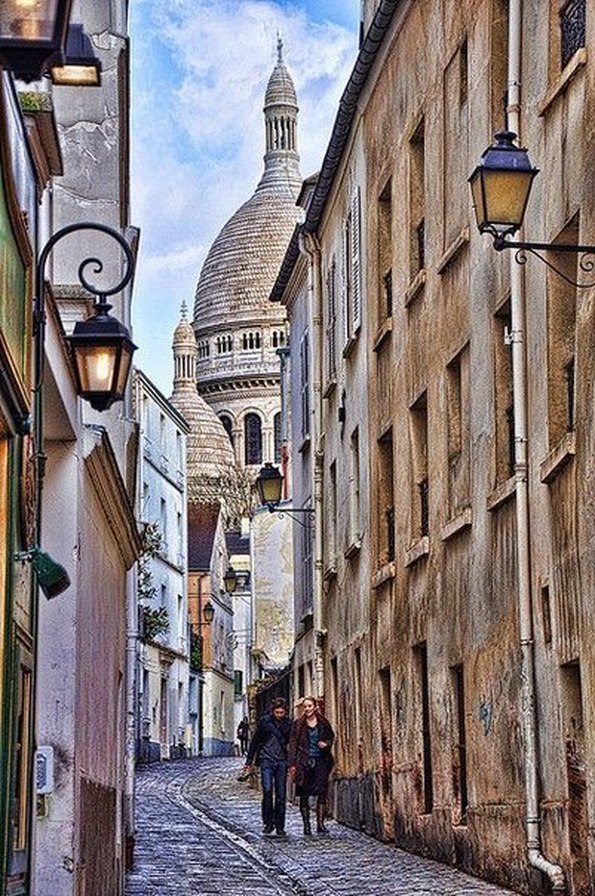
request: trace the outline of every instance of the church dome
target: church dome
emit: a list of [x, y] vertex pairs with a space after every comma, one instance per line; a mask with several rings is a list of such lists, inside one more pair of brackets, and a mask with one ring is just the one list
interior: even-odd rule
[[279, 40], [277, 62], [269, 79], [264, 104], [266, 146], [263, 175], [252, 197], [239, 208], [226, 223], [213, 243], [204, 262], [196, 289], [193, 324], [197, 337], [235, 326], [279, 319], [281, 313], [269, 302], [269, 296], [294, 228], [301, 217], [301, 211], [295, 204], [302, 183], [297, 150], [297, 99], [294, 84], [282, 58], [282, 44]]
[[188, 501], [192, 504], [222, 504], [227, 523], [237, 520], [244, 510], [245, 497], [242, 492], [241, 478], [237, 469], [233, 449], [226, 430], [216, 414], [198, 393], [196, 386], [196, 365], [197, 345], [192, 328], [187, 319], [187, 309], [184, 302], [181, 312], [181, 320], [174, 332], [173, 342], [174, 362], [174, 382], [171, 403], [190, 425], [190, 431], [187, 437], [187, 477]]

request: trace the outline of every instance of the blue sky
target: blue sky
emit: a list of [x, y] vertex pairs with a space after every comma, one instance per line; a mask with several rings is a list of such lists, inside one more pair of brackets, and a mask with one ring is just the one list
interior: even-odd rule
[[139, 348], [134, 360], [167, 396], [171, 393], [173, 370], [171, 341], [184, 299], [191, 313], [196, 285], [205, 253], [228, 217], [253, 193], [263, 168], [264, 138], [262, 106], [266, 84], [276, 60], [277, 33], [284, 41], [284, 57], [296, 85], [300, 107], [298, 141], [303, 177], [318, 170], [328, 141], [339, 99], [355, 60], [360, 0], [309, 0], [305, 2], [284, 2], [272, 0], [132, 0], [130, 26], [133, 60], [132, 117], [132, 223], [141, 228], [140, 251], [133, 298], [133, 336]]

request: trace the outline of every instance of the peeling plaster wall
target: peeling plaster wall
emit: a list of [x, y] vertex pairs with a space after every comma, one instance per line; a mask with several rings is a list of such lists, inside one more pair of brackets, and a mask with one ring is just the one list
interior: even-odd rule
[[289, 662], [294, 642], [293, 582], [292, 520], [287, 516], [262, 510], [255, 511], [251, 523], [251, 554], [253, 613], [253, 654], [262, 671], [285, 668]]
[[[517, 586], [515, 481], [506, 467], [506, 412], [510, 375], [503, 335], [509, 295], [509, 255], [495, 253], [488, 239], [475, 232], [466, 179], [503, 119], [501, 98], [506, 87], [507, 3], [494, 0], [461, 3], [401, 2], [362, 95], [319, 231], [323, 268], [338, 246], [346, 173], [357, 164], [360, 133], [364, 158], [365, 309], [360, 337], [368, 356], [344, 357], [336, 389], [323, 390], [325, 516], [333, 503], [328, 465], [343, 462], [348, 446], [336, 414], [343, 387], [348, 420], [365, 419], [360, 378], [367, 377], [369, 426], [363, 450], [368, 452], [369, 492], [365, 533], [356, 563], [324, 536], [327, 711], [338, 730], [334, 812], [344, 822], [522, 892], [548, 893], [546, 879], [526, 861], [523, 713]], [[546, 267], [531, 259], [525, 268], [527, 368], [531, 590], [535, 649], [540, 801], [544, 854], [563, 866], [572, 893], [591, 893], [595, 855], [589, 832], [595, 821], [595, 794], [587, 771], [595, 760], [593, 713], [593, 457], [594, 305], [590, 289], [568, 294]], [[560, 73], [558, 3], [524, 2], [522, 141], [540, 169], [525, 224], [526, 239], [595, 243], [594, 71], [581, 50]], [[554, 388], [569, 322], [559, 308], [574, 309], [574, 430], [568, 432]], [[393, 187], [390, 244], [393, 296], [392, 315], [383, 312], [379, 239], [380, 198], [390, 178]], [[384, 502], [381, 442], [391, 426], [395, 554], [389, 561], [381, 535]], [[412, 263], [412, 220], [420, 137], [423, 145], [425, 256], [421, 274]], [[428, 532], [421, 532], [415, 485], [415, 454], [421, 416], [425, 418], [425, 461], [429, 484]], [[461, 445], [454, 449], [452, 381], [460, 370]], [[337, 527], [344, 532], [349, 490], [348, 476], [338, 478]], [[587, 15], [587, 47], [594, 38], [595, 22]], [[308, 663], [308, 652], [298, 645], [296, 661]], [[567, 226], [579, 212], [578, 226]]]

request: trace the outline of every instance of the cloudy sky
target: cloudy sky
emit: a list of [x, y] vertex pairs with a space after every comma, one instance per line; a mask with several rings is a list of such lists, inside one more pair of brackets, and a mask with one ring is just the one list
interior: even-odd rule
[[355, 60], [360, 0], [136, 0], [131, 5], [131, 34], [133, 53], [132, 132], [132, 222], [141, 228], [140, 254], [134, 290], [133, 311], [134, 338], [139, 347], [135, 361], [166, 395], [170, 395], [173, 373], [171, 341], [184, 299], [191, 313], [196, 283], [207, 250], [226, 220], [253, 192], [263, 170], [264, 134], [262, 106], [266, 84], [276, 60], [277, 33], [284, 39], [284, 58], [296, 85], [300, 107], [298, 141], [303, 177], [319, 169], [342, 92]]

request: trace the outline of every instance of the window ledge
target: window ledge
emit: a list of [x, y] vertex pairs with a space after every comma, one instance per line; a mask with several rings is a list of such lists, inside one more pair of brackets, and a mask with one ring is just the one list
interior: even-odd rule
[[359, 327], [354, 333], [350, 335], [345, 344], [342, 353], [343, 358], [349, 357], [358, 341], [359, 337]]
[[375, 589], [379, 587], [386, 582], [395, 578], [396, 572], [396, 566], [395, 561], [390, 561], [378, 568], [372, 577], [372, 588]]
[[425, 535], [420, 538], [410, 549], [406, 551], [405, 560], [405, 565], [407, 568], [429, 554], [430, 546], [430, 541], [429, 536]]
[[542, 117], [548, 112], [549, 108], [565, 91], [579, 69], [586, 65], [587, 61], [587, 51], [586, 47], [582, 47], [574, 54], [560, 75], [556, 80], [538, 107], [538, 115]]
[[516, 494], [516, 476], [513, 475], [512, 477], [498, 485], [488, 496], [487, 501], [487, 507], [488, 511], [495, 510]]
[[540, 466], [540, 476], [542, 483], [551, 484], [568, 463], [574, 458], [576, 451], [576, 436], [575, 432], [568, 432], [547, 456]]
[[309, 450], [311, 442], [311, 438], [309, 433], [304, 436], [301, 444], [298, 449], [299, 453], [303, 454]]
[[344, 553], [345, 558], [349, 559], [355, 556], [359, 555], [362, 545], [362, 541], [361, 537], [357, 537], [352, 541], [345, 550]]
[[441, 531], [441, 537], [442, 541], [446, 541], [458, 533], [472, 526], [472, 511], [471, 507], [467, 507], [460, 513], [445, 524]]
[[426, 281], [426, 269], [422, 268], [411, 282], [406, 291], [404, 303], [406, 307], [412, 302], [423, 288]]
[[378, 352], [386, 339], [391, 335], [393, 328], [393, 320], [392, 316], [388, 316], [382, 323], [377, 332], [374, 338], [373, 347], [373, 352]]
[[336, 561], [333, 560], [331, 564], [324, 570], [323, 575], [323, 580], [326, 581], [336, 578], [337, 574], [337, 568]]
[[469, 243], [470, 235], [469, 226], [465, 225], [459, 234], [446, 250], [439, 262], [437, 270], [439, 274], [443, 274], [451, 263], [459, 254], [464, 247]]
[[323, 398], [329, 398], [335, 391], [337, 387], [337, 382], [336, 378], [334, 378], [329, 380], [326, 386], [323, 391]]

